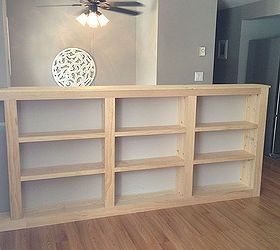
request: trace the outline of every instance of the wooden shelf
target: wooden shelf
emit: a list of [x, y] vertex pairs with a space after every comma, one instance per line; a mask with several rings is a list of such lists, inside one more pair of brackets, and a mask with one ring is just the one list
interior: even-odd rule
[[204, 132], [217, 131], [236, 130], [242, 130], [255, 129], [258, 127], [257, 124], [245, 121], [236, 121], [232, 122], [223, 122], [205, 123], [198, 123], [195, 129], [196, 132]]
[[159, 126], [139, 127], [135, 127], [121, 128], [116, 131], [115, 136], [117, 137], [136, 136], [144, 136], [155, 135], [174, 134], [180, 134], [185, 133], [186, 130], [185, 127], [177, 125], [171, 125], [169, 126]]
[[104, 172], [104, 167], [103, 163], [93, 163], [91, 164], [67, 165], [63, 166], [42, 167], [38, 168], [22, 169], [21, 174], [21, 180], [22, 182], [39, 180], [43, 180], [61, 178], [67, 177], [82, 176], [101, 174], [105, 173]]
[[115, 170], [115, 172], [140, 171], [138, 170], [157, 169], [162, 168], [179, 167], [184, 166], [184, 160], [181, 158], [177, 156], [173, 156], [169, 157], [151, 158], [145, 159], [129, 160], [125, 161], [121, 161], [117, 162]]
[[230, 151], [220, 152], [210, 153], [196, 154], [195, 157], [194, 163], [195, 165], [200, 164], [221, 163], [224, 162], [241, 161], [246, 160], [251, 160], [255, 158], [255, 156], [254, 155], [242, 150], [238, 150], [234, 151]]
[[71, 140], [94, 139], [103, 138], [105, 137], [105, 134], [104, 130], [101, 130], [98, 129], [94, 130], [89, 130], [73, 131], [53, 132], [32, 133], [26, 133], [19, 136], [19, 143], [42, 142], [56, 141]]
[[172, 190], [167, 190], [167, 191], [148, 193], [142, 194], [138, 194], [121, 196], [117, 196], [116, 199], [116, 206], [132, 205], [137, 204], [142, 205], [143, 203], [147, 203], [151, 202], [157, 204], [155, 203], [159, 203], [163, 201], [171, 201], [169, 202], [182, 198], [176, 191]]
[[[129, 86], [74, 88], [13, 88], [0, 90], [0, 97], [4, 102], [4, 107], [7, 147], [9, 190], [9, 214], [0, 215], [0, 231], [20, 229], [103, 217], [175, 207], [259, 196], [261, 184], [260, 178], [254, 178], [261, 175], [268, 90], [268, 86], [246, 84], [242, 85], [234, 84], [214, 86], [209, 85], [167, 86], [162, 87], [158, 86]], [[98, 98], [102, 100], [103, 106], [102, 119], [105, 127], [97, 130], [68, 131], [19, 134], [18, 114], [25, 119], [18, 109], [18, 103], [22, 101], [42, 100], [89, 100]], [[25, 210], [23, 205], [29, 206], [22, 189], [24, 182], [81, 176], [88, 176], [101, 174], [104, 180], [100, 187], [103, 191], [102, 196], [96, 201], [82, 201], [72, 204], [60, 204], [54, 207], [46, 207], [29, 210]], [[103, 163], [79, 164], [64, 166], [53, 166], [29, 169], [22, 168], [21, 159], [26, 152], [20, 147], [22, 143], [50, 142], [89, 139], [99, 139], [103, 138]], [[126, 127], [116, 128], [116, 120], [134, 115], [132, 109], [118, 115], [118, 99], [131, 98], [162, 98], [177, 98], [176, 107], [170, 102], [177, 117], [177, 121], [171, 125], [162, 126]], [[135, 136], [155, 136], [158, 135], [171, 135], [177, 137], [176, 156], [134, 160], [115, 162], [119, 152], [116, 148], [116, 139]], [[118, 173], [132, 171], [174, 168], [176, 175], [174, 190], [157, 193], [138, 194], [118, 197], [119, 186], [127, 183], [116, 183]], [[241, 161], [242, 171], [236, 181], [242, 180], [242, 183], [217, 185], [202, 187], [193, 187], [193, 165], [204, 164], [230, 162]], [[200, 99], [205, 97], [217, 98], [218, 105], [223, 105], [220, 96], [229, 96], [242, 96], [242, 110], [238, 110], [244, 117], [244, 121], [206, 123], [196, 124], [196, 119], [201, 116]], [[241, 130], [244, 138], [241, 150], [225, 152], [225, 147], [220, 148], [221, 152], [216, 152], [195, 155], [196, 133], [211, 131], [226, 131], [229, 130]], [[222, 119], [227, 119], [223, 114], [218, 113]], [[164, 144], [157, 147], [169, 147]], [[146, 147], [147, 153], [153, 153]], [[124, 187], [128, 193], [129, 186]], [[230, 108], [234, 109], [234, 101]], [[227, 164], [221, 164], [225, 169]], [[223, 182], [227, 180], [225, 174]], [[46, 195], [53, 195], [47, 191]], [[161, 112], [165, 112], [163, 106]]]
[[211, 185], [200, 187], [194, 187], [193, 190], [193, 196], [197, 196], [196, 197], [200, 196], [219, 195], [225, 195], [233, 193], [247, 191], [251, 189], [251, 188], [244, 184], [240, 182], [240, 183], [221, 184], [217, 185]]

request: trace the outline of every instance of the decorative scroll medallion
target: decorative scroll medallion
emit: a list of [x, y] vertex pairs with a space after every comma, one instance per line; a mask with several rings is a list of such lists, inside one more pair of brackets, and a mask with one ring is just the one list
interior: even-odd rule
[[92, 58], [90, 54], [83, 50], [78, 48], [68, 48], [61, 51], [55, 58], [52, 65], [52, 72], [54, 79], [59, 86], [64, 87], [71, 87], [88, 86], [92, 84], [95, 78], [96, 74], [96, 67], [94, 59]]

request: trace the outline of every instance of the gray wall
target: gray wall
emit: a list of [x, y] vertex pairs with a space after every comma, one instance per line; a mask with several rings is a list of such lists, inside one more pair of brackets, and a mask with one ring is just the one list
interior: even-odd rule
[[265, 18], [254, 20], [245, 20], [242, 22], [241, 33], [239, 56], [238, 75], [238, 82], [245, 82], [246, 80], [247, 62], [248, 56], [249, 44], [250, 40], [253, 40], [267, 38], [280, 36], [280, 16], [274, 16], [270, 18]]
[[53, 3], [56, 1], [26, 0], [22, 1], [14, 0], [8, 0], [8, 13], [10, 32], [10, 40], [12, 64], [12, 86], [42, 86], [51, 85], [55, 86], [51, 73], [51, 67], [53, 59], [60, 50], [69, 47], [78, 47], [86, 50], [92, 54], [96, 61], [97, 65], [97, 76], [95, 81], [96, 85], [127, 84], [135, 84], [135, 63], [136, 59], [135, 50], [135, 27], [136, 23], [135, 18], [124, 15], [120, 15], [103, 11], [110, 21], [109, 25], [103, 28], [93, 29], [87, 27], [83, 27], [73, 18], [79, 14], [81, 8], [65, 7], [38, 7], [38, 5]]
[[[216, 43], [215, 61], [214, 74], [214, 83], [230, 83], [243, 82], [245, 77], [238, 77], [239, 71], [239, 56], [241, 52], [243, 56], [248, 56], [243, 54], [247, 52], [245, 47], [245, 52], [240, 50], [241, 46], [246, 46], [246, 42], [243, 40], [241, 40], [242, 35], [246, 36], [245, 32], [248, 32], [248, 30], [242, 30], [242, 23], [247, 22], [248, 19], [264, 18], [276, 15], [280, 15], [280, 0], [266, 0], [247, 5], [230, 9], [223, 10], [218, 12], [216, 41], [223, 40], [229, 40], [229, 44], [228, 59], [226, 60], [217, 59], [217, 47], [218, 43]], [[268, 30], [263, 29], [263, 31], [257, 32], [260, 36], [262, 32], [267, 32]]]
[[[7, 189], [8, 191], [7, 163], [6, 144], [4, 118], [3, 104], [4, 103], [0, 102], [0, 211], [5, 211], [9, 209], [8, 194]], [[6, 19], [5, 7], [5, 0], [0, 0], [0, 88], [8, 87], [9, 83], [8, 63], [7, 42], [5, 38], [6, 37], [6, 22], [5, 24]]]
[[5, 5], [6, 7], [6, 1], [4, 0], [0, 0], [0, 88], [3, 87], [7, 87], [9, 84], [9, 75], [8, 62], [8, 58], [7, 37], [7, 32], [6, 27], [7, 29], [6, 18], [6, 10]]
[[[213, 75], [214, 49], [216, 20], [217, 0], [173, 0], [172, 3], [168, 0], [159, 0], [159, 13], [158, 52], [158, 84], [179, 84], [194, 83], [194, 71], [204, 71], [205, 75], [205, 83], [212, 83]], [[207, 46], [207, 57], [198, 57], [198, 50], [200, 46]]]
[[158, 27], [158, 0], [143, 0], [141, 1], [145, 6], [145, 10], [142, 15], [138, 16], [136, 19], [136, 85], [156, 85], [157, 81], [157, 56], [158, 52], [157, 49]]
[[[63, 7], [57, 8], [53, 7], [41, 8], [37, 5], [56, 2], [49, 0], [43, 1], [23, 0], [25, 1], [9, 0], [8, 5], [8, 12], [10, 31], [12, 66], [12, 86], [32, 86], [55, 85], [50, 72], [53, 59], [58, 52], [66, 47], [80, 47], [92, 53], [97, 63], [97, 70], [96, 85], [133, 84], [156, 84], [177, 84], [194, 83], [194, 71], [205, 71], [205, 83], [211, 83], [213, 76], [214, 44], [217, 6], [217, 0], [189, 0], [185, 1], [176, 0], [170, 9], [170, 1], [164, 0], [159, 1], [159, 6], [157, 11], [157, 1], [149, 1], [144, 9], [144, 15], [136, 18], [107, 12], [103, 13], [112, 21], [105, 28], [93, 30], [79, 25], [74, 18], [80, 10], [70, 7]], [[207, 46], [207, 56], [203, 58], [198, 56], [198, 46]], [[200, 13], [196, 16], [192, 13]]]

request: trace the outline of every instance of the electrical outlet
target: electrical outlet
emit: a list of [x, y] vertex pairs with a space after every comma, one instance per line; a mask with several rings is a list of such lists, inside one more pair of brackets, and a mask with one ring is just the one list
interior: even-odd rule
[[199, 56], [201, 57], [205, 57], [206, 55], [206, 47], [205, 46], [201, 46], [199, 49]]
[[195, 80], [194, 78], [195, 82], [203, 82], [204, 80], [204, 72], [195, 72]]

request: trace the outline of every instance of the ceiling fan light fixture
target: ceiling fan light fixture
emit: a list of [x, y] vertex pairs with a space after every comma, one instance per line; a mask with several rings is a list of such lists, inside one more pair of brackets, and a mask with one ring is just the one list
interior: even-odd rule
[[81, 25], [85, 26], [87, 22], [88, 18], [88, 14], [87, 16], [85, 13], [82, 13], [81, 15], [76, 18], [76, 19]]
[[105, 17], [106, 16], [101, 13], [98, 13], [98, 21], [101, 27], [102, 27], [108, 24], [109, 23], [109, 19]]
[[95, 28], [99, 26], [98, 17], [96, 13], [92, 12], [91, 11], [87, 18], [87, 23], [91, 28]]

